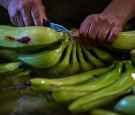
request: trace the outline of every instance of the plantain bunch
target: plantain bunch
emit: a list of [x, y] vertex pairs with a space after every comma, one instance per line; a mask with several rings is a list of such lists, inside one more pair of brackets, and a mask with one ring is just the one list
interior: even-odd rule
[[[73, 29], [72, 28], [71, 33], [74, 39], [74, 44], [72, 44], [67, 34], [62, 32], [57, 32], [54, 30], [50, 28], [41, 26], [36, 27], [30, 26], [32, 27], [19, 27], [21, 28], [2, 25], [0, 27], [0, 55], [1, 63], [3, 63], [3, 61], [10, 62], [22, 62], [40, 76], [65, 76], [83, 72], [98, 68], [104, 67], [107, 66], [115, 60], [118, 59], [125, 59], [125, 58], [121, 52], [125, 52], [123, 53], [126, 54], [131, 50], [134, 49], [134, 31], [125, 32], [121, 32], [118, 37], [118, 38], [114, 43], [109, 46], [105, 44], [101, 46], [97, 47], [92, 45], [90, 50], [87, 50], [81, 40], [79, 36], [78, 31], [77, 29]], [[117, 54], [113, 53], [117, 51]]]
[[74, 44], [72, 44], [67, 34], [62, 32], [57, 32], [51, 28], [39, 26], [37, 27], [30, 26], [32, 27], [20, 27], [20, 28], [1, 25], [0, 28], [0, 57], [2, 61], [5, 60], [8, 62], [23, 62], [26, 66], [30, 67], [34, 71], [42, 76], [51, 76], [56, 75], [54, 76], [67, 75], [71, 75], [91, 70], [97, 68], [104, 67], [110, 64], [110, 63], [117, 57], [112, 54], [102, 49], [92, 46], [91, 50], [87, 50], [85, 47], [77, 37], [75, 38], [74, 36]]
[[26, 83], [31, 89], [35, 91], [46, 92], [47, 96], [51, 97], [55, 102], [62, 103], [68, 103], [68, 108], [71, 112], [75, 113], [86, 112], [90, 111], [94, 109], [102, 107], [109, 104], [112, 104], [112, 102], [125, 94], [130, 91], [135, 83], [134, 77], [135, 75], [135, 69], [132, 65], [130, 60], [125, 60], [121, 61], [113, 61], [113, 62], [110, 66], [98, 68], [98, 69], [89, 70], [89, 71], [73, 75], [68, 77], [62, 78], [49, 79], [45, 78], [33, 78], [28, 82]]
[[[54, 30], [47, 27], [37, 26], [39, 27], [20, 27], [20, 28], [1, 25], [0, 28], [0, 73], [4, 73], [9, 72], [16, 76], [29, 76], [29, 70], [36, 72], [38, 76], [30, 79], [30, 80], [24, 84], [29, 87], [35, 91], [47, 92], [47, 96], [51, 97], [55, 102], [64, 103], [68, 103], [68, 109], [72, 112], [85, 112], [90, 111], [96, 108], [100, 108], [100, 107], [110, 103], [130, 90], [134, 83], [135, 68], [133, 67], [135, 58], [135, 52], [134, 50], [135, 46], [135, 42], [134, 31], [125, 32], [121, 32], [118, 37], [118, 38], [113, 44], [109, 45], [104, 44], [100, 46], [94, 46], [92, 45], [90, 50], [87, 50], [84, 45], [80, 40], [79, 36], [73, 34], [74, 44], [72, 44], [67, 34], [62, 32], [57, 32]], [[25, 71], [20, 66], [20, 62], [24, 64], [26, 68]], [[129, 52], [131, 57], [126, 57]], [[53, 76], [53, 78], [47, 78], [48, 77]], [[78, 30], [74, 31], [78, 33]], [[58, 78], [54, 78], [54, 77], [58, 76]]]

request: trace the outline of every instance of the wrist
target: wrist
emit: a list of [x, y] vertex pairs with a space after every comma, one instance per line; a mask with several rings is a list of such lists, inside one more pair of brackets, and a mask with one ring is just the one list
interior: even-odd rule
[[0, 0], [0, 5], [7, 9], [9, 5], [12, 0]]

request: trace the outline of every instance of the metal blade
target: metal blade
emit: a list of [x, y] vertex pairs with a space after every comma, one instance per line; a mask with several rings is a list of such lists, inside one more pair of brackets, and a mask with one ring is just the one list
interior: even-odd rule
[[58, 32], [64, 32], [68, 34], [70, 38], [70, 40], [73, 46], [75, 44], [74, 41], [73, 36], [72, 38], [71, 34], [68, 29], [67, 30], [64, 26], [54, 23], [53, 23], [49, 21], [44, 20], [46, 21], [43, 22], [44, 26], [45, 26], [49, 27], [57, 31]]

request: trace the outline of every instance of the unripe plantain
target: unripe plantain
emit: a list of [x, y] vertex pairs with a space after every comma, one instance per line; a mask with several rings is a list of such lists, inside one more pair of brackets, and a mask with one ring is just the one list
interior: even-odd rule
[[66, 75], [71, 75], [75, 74], [79, 72], [79, 63], [77, 57], [77, 50], [76, 52], [77, 48], [76, 47], [78, 46], [74, 45], [73, 48], [71, 56], [71, 59], [69, 67], [62, 73]]
[[30, 86], [31, 89], [35, 91], [46, 91], [48, 89], [62, 85], [64, 84], [61, 82], [62, 81], [48, 79], [44, 78], [45, 79], [39, 78], [32, 78], [30, 81], [26, 82], [26, 86]]
[[70, 60], [70, 56], [72, 49], [72, 44], [70, 41], [69, 43], [66, 50], [65, 51], [65, 55], [62, 56], [62, 60], [61, 58], [60, 60], [56, 65], [51, 68], [49, 68], [45, 70], [44, 69], [45, 74], [50, 75], [57, 75], [62, 74], [62, 73], [69, 65]]
[[[116, 62], [114, 61], [111, 65], [106, 67], [92, 70], [82, 73], [77, 74], [70, 76], [62, 78], [56, 78], [52, 79], [42, 78], [36, 77], [38, 78], [33, 78], [27, 82], [32, 84], [30, 84], [30, 87], [34, 87], [33, 91], [34, 90], [38, 91], [43, 90], [48, 90], [48, 88], [50, 89], [51, 87], [50, 86], [48, 87], [46, 87], [46, 85], [44, 81], [49, 80], [49, 81], [54, 83], [54, 81], [57, 85], [57, 82], [59, 86], [63, 85], [64, 86], [75, 85], [83, 83], [93, 78], [94, 75], [99, 76], [97, 75], [101, 75], [108, 71], [109, 71], [115, 66]], [[42, 82], [43, 80], [43, 84]]]
[[62, 90], [66, 91], [81, 92], [79, 93], [84, 92], [90, 92], [98, 90], [108, 86], [112, 84], [118, 79], [122, 72], [122, 62], [117, 62], [116, 67], [115, 67], [111, 70], [101, 75], [96, 77], [94, 80], [91, 80], [85, 83], [77, 85], [71, 86], [61, 86], [54, 89], [53, 90], [55, 94], [55, 91], [61, 91], [59, 90], [63, 91]]
[[84, 53], [90, 64], [91, 64], [96, 68], [104, 67], [105, 66], [104, 62], [99, 59], [95, 57], [85, 48], [83, 44], [80, 45], [82, 45], [82, 49]]
[[122, 95], [128, 91], [130, 89], [131, 89], [135, 82], [134, 78], [135, 70], [132, 66], [130, 61], [124, 61], [124, 66], [125, 64], [126, 69], [121, 75], [119, 79], [111, 85], [98, 91], [88, 94], [72, 102], [69, 107], [69, 110], [74, 111], [80, 111], [82, 112], [90, 110], [94, 108], [96, 108], [102, 105], [104, 105], [108, 103], [114, 99], [115, 99], [121, 95]]
[[77, 47], [77, 51], [79, 63], [79, 70], [80, 72], [84, 72], [92, 69], [93, 67], [91, 64], [86, 61], [83, 55], [81, 46], [78, 42]]
[[66, 40], [64, 41], [58, 46], [59, 47], [53, 50], [48, 50], [33, 54], [23, 54], [19, 56], [20, 61], [24, 62], [22, 63], [26, 63], [26, 64], [35, 68], [48, 68], [54, 66], [60, 59], [62, 55], [64, 50], [67, 46], [69, 42], [70, 41]]
[[130, 50], [135, 49], [135, 31], [133, 30], [134, 31], [130, 31], [120, 32], [117, 38], [114, 42], [114, 43], [109, 46], [117, 49], [121, 49]]
[[61, 40], [63, 40], [68, 36], [64, 33], [60, 32], [56, 32], [56, 31], [52, 29], [47, 27], [39, 26], [35, 27], [37, 26], [23, 27], [16, 27], [4, 26], [0, 26], [0, 46], [8, 48], [20, 48], [24, 49], [23, 48], [29, 49], [33, 48], [32, 49], [43, 46], [51, 44], [57, 42]]
[[66, 77], [62, 78], [57, 79], [59, 78], [56, 78], [56, 80], [59, 80], [63, 82], [63, 85], [75, 85], [83, 83], [91, 79], [95, 76], [98, 76], [103, 74], [109, 71], [116, 65], [116, 61], [114, 61], [111, 65], [103, 68], [101, 68], [90, 70], [86, 72], [80, 73]]
[[93, 51], [99, 59], [103, 60], [102, 61], [110, 63], [111, 62], [114, 60], [115, 60], [115, 56], [110, 53], [106, 51], [93, 46], [92, 45], [92, 49]]

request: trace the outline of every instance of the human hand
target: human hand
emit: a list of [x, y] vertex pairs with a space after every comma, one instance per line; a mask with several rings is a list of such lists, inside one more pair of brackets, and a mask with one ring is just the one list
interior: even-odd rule
[[109, 44], [114, 42], [118, 35], [118, 34], [122, 29], [122, 25], [119, 20], [116, 19], [109, 15], [105, 14], [93, 14], [88, 16], [87, 16], [85, 20], [82, 22], [79, 30], [82, 42], [84, 43], [87, 49], [90, 49], [92, 43], [93, 44], [98, 44], [107, 43]]
[[45, 7], [43, 5], [41, 0], [10, 0], [9, 4], [8, 5], [7, 4], [8, 8], [7, 7], [10, 18], [11, 21], [14, 25], [19, 27], [24, 26], [35, 26], [33, 25], [38, 26], [43, 25], [43, 19], [47, 20], [45, 19], [47, 19], [45, 13]]

